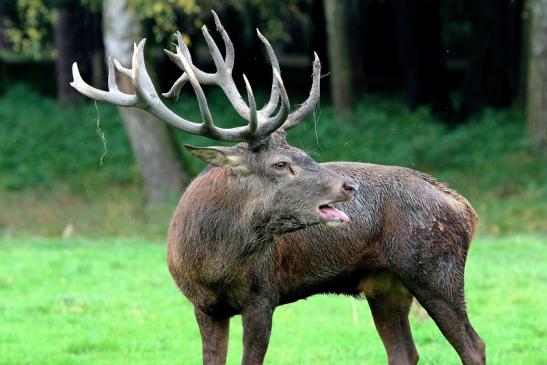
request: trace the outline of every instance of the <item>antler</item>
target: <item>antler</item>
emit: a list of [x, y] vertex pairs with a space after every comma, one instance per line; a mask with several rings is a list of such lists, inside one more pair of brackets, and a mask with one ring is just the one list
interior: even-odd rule
[[[253, 91], [245, 75], [243, 75], [248, 97], [248, 106], [244, 101], [238, 90], [232, 77], [234, 58], [234, 48], [216, 13], [212, 11], [217, 30], [225, 43], [226, 55], [224, 60], [220, 51], [205, 26], [201, 28], [216, 68], [216, 73], [206, 73], [193, 65], [190, 53], [179, 32], [176, 33], [177, 38], [176, 53], [164, 50], [169, 57], [183, 72], [167, 93], [161, 94], [166, 97], [178, 98], [181, 88], [189, 81], [197, 97], [203, 123], [194, 123], [175, 114], [161, 101], [146, 70], [144, 59], [144, 38], [137, 46], [135, 43], [131, 68], [125, 68], [116, 60], [108, 58], [108, 91], [99, 90], [86, 83], [81, 77], [76, 63], [73, 64], [73, 81], [71, 85], [81, 93], [96, 100], [105, 101], [120, 106], [145, 109], [160, 119], [178, 128], [190, 133], [205, 136], [213, 139], [229, 141], [244, 141], [254, 143], [267, 139], [269, 135], [279, 128], [292, 128], [309, 113], [313, 110], [319, 99], [320, 63], [316, 53], [313, 65], [313, 81], [309, 97], [297, 110], [289, 114], [290, 104], [280, 73], [279, 64], [272, 47], [265, 37], [257, 30], [258, 36], [265, 46], [272, 66], [273, 78], [270, 99], [261, 109], [257, 110]], [[219, 86], [240, 116], [249, 123], [245, 126], [227, 129], [215, 126], [203, 91], [200, 84]], [[115, 70], [131, 78], [135, 91], [133, 95], [121, 92], [116, 84]], [[270, 116], [278, 107], [279, 98], [282, 102], [278, 112], [275, 116]]]

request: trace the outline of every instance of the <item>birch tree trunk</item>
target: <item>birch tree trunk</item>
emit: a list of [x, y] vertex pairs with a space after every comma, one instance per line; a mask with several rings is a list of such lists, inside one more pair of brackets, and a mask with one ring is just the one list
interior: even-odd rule
[[[179, 152], [167, 126], [147, 112], [134, 108], [119, 108], [134, 154], [143, 177], [147, 198], [150, 203], [160, 202], [171, 196], [180, 194], [187, 180], [187, 175], [183, 170]], [[103, 0], [103, 10], [104, 42], [106, 55], [116, 58], [123, 65], [130, 68], [133, 50], [133, 45], [140, 33], [140, 23], [135, 14], [128, 9], [127, 0]], [[133, 92], [133, 87], [130, 79], [118, 73], [118, 83], [122, 91]]]
[[351, 111], [353, 104], [352, 74], [349, 44], [347, 17], [348, 8], [348, 0], [324, 0], [324, 7], [327, 35], [327, 41], [329, 60], [329, 64], [331, 73], [330, 77], [332, 98], [335, 110], [343, 116], [346, 116]]
[[543, 148], [547, 148], [547, 0], [535, 0], [530, 3], [531, 19], [529, 38], [529, 52], [527, 98], [527, 105], [528, 125], [530, 136], [535, 143]]

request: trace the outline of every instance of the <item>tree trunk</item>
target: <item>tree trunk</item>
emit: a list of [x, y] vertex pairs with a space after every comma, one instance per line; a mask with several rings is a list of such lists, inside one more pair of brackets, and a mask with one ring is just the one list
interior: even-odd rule
[[[187, 180], [187, 176], [182, 168], [177, 147], [166, 125], [147, 112], [134, 108], [120, 108], [124, 125], [129, 137], [134, 154], [143, 177], [148, 201], [152, 203], [159, 202], [181, 192]], [[124, 66], [130, 66], [133, 52], [133, 44], [140, 32], [140, 25], [136, 15], [127, 8], [127, 0], [104, 0], [103, 9], [104, 42], [106, 55], [114, 57]], [[130, 81], [126, 76], [118, 74], [120, 89], [133, 92], [133, 87]]]
[[521, 109], [526, 107], [527, 82], [528, 66], [528, 59], [530, 52], [530, 42], [529, 38], [530, 32], [530, 21], [531, 23], [530, 9], [523, 7], [521, 15], [521, 32], [520, 43], [521, 45], [519, 53], [518, 78], [518, 82], [514, 104]]
[[531, 137], [536, 144], [547, 149], [547, 0], [536, 0], [530, 3], [531, 19], [529, 39], [529, 52], [527, 108], [529, 131]]
[[104, 53], [102, 23], [102, 15], [100, 11], [83, 8], [81, 11], [81, 25], [82, 33], [84, 33], [82, 42], [85, 45], [83, 51], [84, 54], [82, 59], [88, 60], [88, 65], [90, 77], [95, 87], [102, 89], [106, 88], [105, 82], [106, 80], [104, 62]]
[[79, 99], [79, 95], [75, 89], [70, 86], [72, 79], [72, 75], [71, 66], [75, 59], [75, 50], [74, 46], [75, 40], [75, 33], [74, 29], [76, 25], [75, 8], [69, 4], [68, 5], [57, 8], [57, 19], [53, 26], [54, 30], [54, 37], [55, 47], [57, 51], [55, 66], [56, 72], [57, 98], [61, 103], [69, 104], [74, 102]]
[[498, 108], [504, 108], [510, 106], [518, 89], [518, 65], [520, 53], [521, 27], [521, 12], [524, 0], [505, 1], [493, 0], [482, 0], [480, 1], [469, 1], [472, 34], [470, 49], [470, 64], [466, 74], [462, 105], [462, 119], [486, 106], [490, 106]]
[[412, 0], [401, 0], [393, 2], [394, 16], [399, 57], [404, 77], [409, 108], [414, 109], [422, 105], [430, 105], [436, 113], [448, 121], [452, 110], [447, 89], [447, 81], [441, 36], [440, 5], [438, 1]]
[[363, 36], [365, 32], [364, 17], [363, 15], [366, 10], [366, 2], [361, 0], [347, 0], [347, 17], [346, 34], [348, 38], [349, 52], [351, 72], [350, 76], [352, 81], [352, 90], [356, 95], [361, 96], [365, 94], [367, 85], [365, 83], [366, 78], [365, 73], [365, 56], [366, 56]]
[[[5, 22], [7, 21], [6, 10], [6, 5], [0, 0], [0, 49], [8, 48], [8, 43], [5, 37]], [[0, 94], [4, 92], [4, 88], [7, 87], [7, 68], [5, 63], [0, 57]]]
[[353, 106], [352, 90], [352, 74], [348, 32], [347, 25], [348, 15], [348, 0], [324, 0], [324, 6], [327, 34], [327, 42], [329, 58], [331, 88], [332, 100], [336, 111], [343, 116], [348, 114], [351, 110]]
[[6, 4], [4, 2], [0, 1], [0, 48], [8, 48], [8, 43], [7, 39], [5, 35], [5, 27], [7, 23], [8, 19], [6, 8], [7, 8]]

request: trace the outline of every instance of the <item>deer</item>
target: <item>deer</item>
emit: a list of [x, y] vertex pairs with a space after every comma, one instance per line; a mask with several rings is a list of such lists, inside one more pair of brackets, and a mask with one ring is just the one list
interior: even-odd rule
[[[233, 80], [234, 46], [214, 10], [214, 22], [226, 49], [224, 57], [205, 25], [202, 31], [216, 69], [214, 73], [204, 72], [194, 65], [189, 49], [178, 31], [175, 52], [164, 50], [169, 57], [183, 72], [163, 97], [177, 99], [184, 85], [189, 82], [196, 96], [202, 118], [201, 122], [188, 121], [171, 111], [160, 98], [147, 72], [144, 60], [144, 39], [134, 47], [131, 69], [114, 60], [108, 59], [108, 92], [97, 89], [84, 82], [74, 62], [72, 86], [85, 96], [120, 106], [141, 108], [178, 129], [215, 140], [237, 142], [235, 146], [185, 147], [191, 154], [207, 163], [207, 168], [191, 182], [179, 201], [169, 226], [167, 250], [168, 267], [175, 284], [193, 305], [202, 341], [203, 364], [226, 364], [230, 317], [241, 315], [243, 326], [243, 365], [262, 364], [268, 347], [274, 308], [318, 294], [339, 294], [366, 298], [377, 330], [385, 348], [389, 365], [417, 364], [419, 357], [412, 337], [408, 316], [413, 297], [421, 304], [466, 365], [485, 364], [485, 345], [469, 321], [464, 294], [464, 271], [467, 254], [479, 218], [466, 198], [424, 173], [403, 167], [354, 162], [317, 163], [305, 152], [287, 144], [286, 133], [309, 115], [319, 102], [321, 65], [316, 53], [312, 65], [312, 85], [307, 99], [292, 112], [276, 55], [269, 41], [256, 29], [273, 69], [270, 99], [259, 110], [248, 79], [243, 75], [247, 98], [246, 103]], [[246, 125], [232, 128], [222, 128], [215, 125], [201, 85], [218, 85]], [[120, 92], [116, 83], [116, 71], [131, 78], [135, 93]]]

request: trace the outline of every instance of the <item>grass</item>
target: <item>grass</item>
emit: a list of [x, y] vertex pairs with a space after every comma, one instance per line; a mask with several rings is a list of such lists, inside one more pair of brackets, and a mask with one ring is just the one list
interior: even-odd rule
[[[93, 103], [60, 108], [56, 101], [41, 96], [20, 85], [15, 85], [0, 98], [0, 119], [4, 125], [0, 137], [0, 237], [32, 234], [57, 238], [70, 226], [77, 235], [95, 238], [111, 236], [163, 238], [170, 215], [176, 204], [176, 198], [160, 207], [150, 208], [145, 205], [139, 173], [134, 161], [117, 111], [114, 107], [99, 103], [97, 111]], [[347, 160], [406, 166], [426, 172], [449, 184], [470, 200], [481, 217], [480, 233], [491, 235], [501, 235], [509, 233], [547, 233], [547, 155], [531, 146], [527, 136], [524, 113], [518, 110], [486, 111], [458, 129], [448, 130], [425, 109], [410, 113], [401, 99], [371, 96], [360, 101], [353, 119], [345, 123], [337, 119], [332, 108], [326, 105], [316, 113], [317, 126], [311, 120], [288, 133], [291, 144], [309, 151], [317, 161]], [[213, 92], [209, 99], [213, 114], [218, 125], [229, 126], [242, 122], [221, 95]], [[189, 120], [200, 120], [197, 105], [188, 95], [183, 95], [180, 102], [172, 106]], [[180, 158], [192, 176], [197, 174], [205, 165], [184, 151]], [[180, 132], [176, 135], [179, 142], [203, 146], [212, 141]], [[95, 130], [97, 117], [107, 139], [107, 154], [102, 167], [99, 163], [104, 148]]]
[[[166, 268], [164, 245], [150, 243], [144, 240], [110, 239], [95, 241], [72, 239], [17, 239], [0, 240], [0, 365], [41, 364], [197, 364], [201, 361], [200, 339], [191, 306], [176, 289]], [[547, 302], [547, 258], [545, 254], [546, 236], [515, 235], [496, 239], [480, 237], [472, 244], [466, 272], [466, 288], [470, 318], [487, 345], [487, 357], [490, 364], [513, 364], [542, 365], [547, 363], [547, 313], [543, 305]], [[267, 364], [386, 364], [385, 355], [364, 300], [356, 302], [357, 322], [352, 319], [352, 304], [349, 298], [338, 296], [318, 296], [277, 309], [275, 313], [272, 337], [266, 360]], [[411, 313], [411, 323], [422, 364], [459, 364], [457, 356], [422, 309], [415, 307]], [[241, 328], [239, 316], [232, 319], [228, 364], [238, 363], [241, 355]]]

